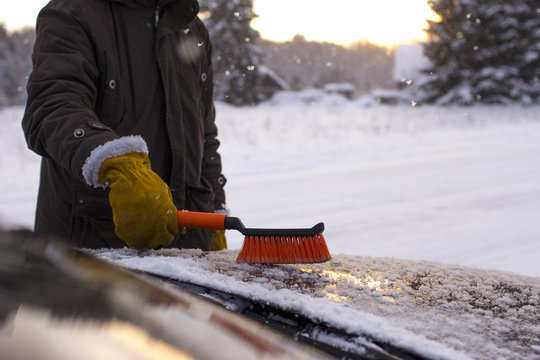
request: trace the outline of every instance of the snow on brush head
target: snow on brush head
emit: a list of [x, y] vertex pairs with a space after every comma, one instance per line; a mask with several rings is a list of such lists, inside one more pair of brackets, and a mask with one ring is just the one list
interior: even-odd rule
[[95, 148], [85, 162], [82, 168], [82, 174], [85, 180], [90, 186], [98, 188], [106, 188], [106, 185], [100, 183], [98, 177], [100, 168], [102, 164], [106, 159], [127, 154], [133, 152], [148, 153], [148, 148], [144, 139], [140, 136], [126, 136], [108, 142]]

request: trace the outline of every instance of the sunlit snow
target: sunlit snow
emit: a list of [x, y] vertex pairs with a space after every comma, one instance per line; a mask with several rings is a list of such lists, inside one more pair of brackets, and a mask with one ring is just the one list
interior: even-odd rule
[[[431, 359], [518, 359], [535, 356], [534, 346], [539, 346], [540, 322], [540, 278], [531, 278], [495, 271], [488, 271], [428, 262], [417, 262], [395, 259], [337, 255], [330, 262], [310, 265], [253, 265], [235, 262], [237, 251], [228, 250], [215, 253], [204, 253], [198, 250], [166, 250], [139, 252], [132, 250], [104, 250], [89, 251], [103, 259], [122, 266], [214, 288], [280, 307], [307, 316], [316, 321], [360, 336], [365, 335], [383, 342], [388, 342]], [[348, 343], [349, 350], [354, 344]]]

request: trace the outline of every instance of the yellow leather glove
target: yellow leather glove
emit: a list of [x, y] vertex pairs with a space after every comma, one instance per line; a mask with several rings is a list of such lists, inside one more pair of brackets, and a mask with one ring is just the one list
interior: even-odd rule
[[99, 171], [99, 181], [110, 186], [109, 200], [113, 213], [113, 219], [117, 236], [125, 242], [128, 246], [139, 249], [150, 249], [171, 243], [178, 230], [176, 209], [172, 201], [172, 196], [169, 188], [151, 168], [148, 156], [144, 153], [134, 153], [136, 152], [106, 159], [102, 164]]
[[227, 249], [227, 243], [224, 230], [216, 230], [213, 237], [210, 250], [213, 251], [217, 251], [225, 249]]

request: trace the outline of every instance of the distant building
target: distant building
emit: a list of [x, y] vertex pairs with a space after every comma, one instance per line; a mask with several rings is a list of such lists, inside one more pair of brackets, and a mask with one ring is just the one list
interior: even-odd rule
[[274, 72], [271, 69], [264, 65], [259, 65], [259, 71], [262, 75], [263, 79], [262, 80], [263, 83], [261, 92], [265, 99], [272, 97], [276, 92], [289, 90], [289, 85], [281, 78]]
[[398, 88], [402, 89], [412, 85], [417, 82], [418, 82], [425, 76], [422, 72], [422, 70], [428, 68], [430, 64], [429, 60], [423, 54], [423, 43], [412, 43], [410, 44], [404, 44], [398, 45], [395, 49], [395, 58], [393, 79]]
[[355, 85], [351, 83], [330, 83], [326, 85], [325, 84], [324, 90], [326, 93], [331, 94], [339, 94], [344, 96], [349, 99], [352, 99], [355, 93], [356, 89]]
[[390, 105], [407, 104], [416, 105], [417, 94], [419, 90], [418, 86], [426, 75], [422, 72], [430, 66], [429, 60], [423, 55], [423, 43], [413, 43], [411, 44], [403, 44], [399, 45], [395, 48], [394, 59], [393, 80], [395, 85], [395, 89], [373, 89], [371, 94], [373, 98], [377, 103]]

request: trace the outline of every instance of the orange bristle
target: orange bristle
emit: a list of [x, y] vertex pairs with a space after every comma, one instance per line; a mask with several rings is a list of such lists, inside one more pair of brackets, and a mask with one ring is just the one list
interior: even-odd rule
[[246, 236], [241, 250], [237, 258], [238, 262], [277, 264], [278, 263], [315, 263], [329, 261], [331, 258], [322, 233], [319, 233], [313, 236], [256, 236], [250, 235]]

